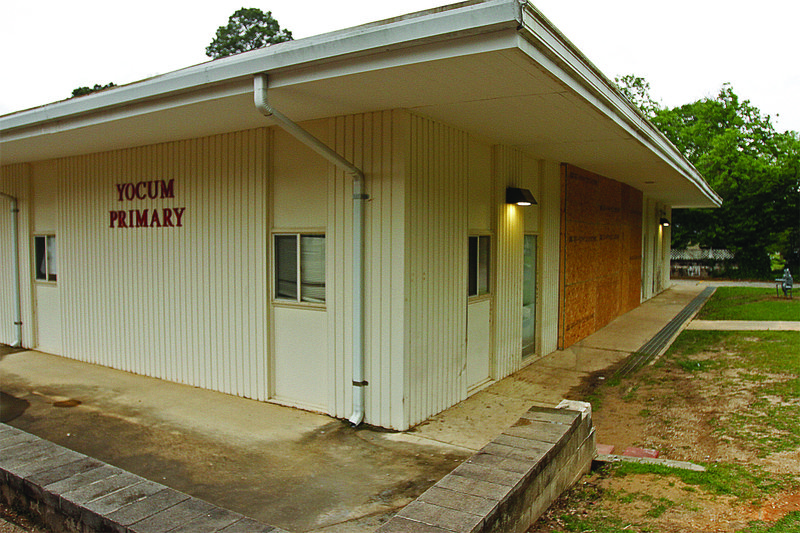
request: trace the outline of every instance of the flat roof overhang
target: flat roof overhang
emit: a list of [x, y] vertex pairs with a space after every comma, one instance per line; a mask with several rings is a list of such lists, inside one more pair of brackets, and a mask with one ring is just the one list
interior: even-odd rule
[[515, 0], [494, 0], [459, 4], [316, 37], [289, 42], [192, 67], [111, 90], [0, 117], [0, 161], [4, 164], [30, 162], [198, 137], [271, 125], [256, 109], [253, 102], [253, 75], [268, 72], [270, 103], [296, 121], [391, 109], [405, 109], [453, 125], [494, 143], [515, 146], [537, 157], [571, 164], [633, 186], [652, 198], [674, 207], [715, 207], [722, 202], [691, 164], [530, 4], [521, 4]]

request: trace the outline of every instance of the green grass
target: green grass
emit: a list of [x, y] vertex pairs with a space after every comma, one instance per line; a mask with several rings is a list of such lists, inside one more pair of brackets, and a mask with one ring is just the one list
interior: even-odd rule
[[800, 321], [800, 297], [789, 299], [776, 296], [774, 289], [747, 287], [719, 287], [701, 310], [697, 318], [707, 320], [744, 320], [767, 321]]
[[800, 529], [800, 512], [796, 511], [788, 514], [773, 524], [766, 524], [762, 522], [751, 523], [747, 529], [741, 530], [741, 533], [797, 533]]
[[731, 496], [744, 502], [757, 501], [765, 496], [791, 487], [796, 483], [791, 475], [782, 475], [770, 473], [754, 465], [741, 465], [721, 463], [707, 464], [705, 473], [668, 467], [660, 464], [646, 464], [622, 462], [614, 466], [613, 475], [618, 476], [624, 476], [634, 474], [652, 474], [673, 477], [681, 480], [686, 485], [696, 487], [712, 494]]
[[[726, 331], [701, 331], [685, 330], [676, 340], [666, 355], [664, 364], [674, 364], [689, 373], [712, 372], [718, 369], [726, 370], [727, 378], [718, 373], [718, 378], [734, 385], [734, 381], [745, 382], [755, 385], [755, 401], [735, 412], [720, 413], [712, 422], [716, 434], [727, 436], [757, 451], [758, 456], [800, 448], [800, 420], [797, 403], [800, 391], [800, 333], [784, 331], [732, 332]], [[730, 372], [739, 370], [735, 378]]]

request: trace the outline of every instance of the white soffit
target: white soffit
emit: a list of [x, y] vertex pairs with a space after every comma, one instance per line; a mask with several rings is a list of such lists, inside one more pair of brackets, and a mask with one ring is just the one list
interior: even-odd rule
[[312, 38], [290, 42], [212, 62], [101, 93], [0, 117], [0, 157], [2, 163], [33, 161], [216, 134], [272, 124], [253, 107], [253, 75], [264, 71], [270, 74], [269, 102], [296, 121], [364, 112], [402, 108], [454, 125], [488, 140], [522, 148], [535, 157], [570, 163], [638, 188], [647, 195], [674, 206], [714, 206], [720, 201], [698, 173], [551, 24], [528, 3], [523, 7], [515, 0], [493, 0], [452, 6]]

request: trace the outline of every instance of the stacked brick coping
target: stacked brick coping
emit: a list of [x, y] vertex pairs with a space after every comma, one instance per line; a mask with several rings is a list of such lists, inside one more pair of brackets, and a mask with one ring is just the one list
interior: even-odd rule
[[95, 532], [138, 533], [190, 532], [195, 533], [287, 533], [280, 529], [259, 523], [242, 515], [223, 509], [84, 455], [67, 449], [7, 425], [0, 423], [0, 498], [5, 504], [18, 509], [25, 509], [42, 520], [48, 528], [57, 533], [91, 533]]
[[596, 444], [589, 403], [564, 400], [557, 408], [533, 407], [515, 424], [407, 506], [379, 529], [378, 533], [523, 533], [550, 505], [561, 494], [589, 470], [596, 453]]
[[[587, 472], [596, 453], [596, 445], [591, 420], [591, 407], [588, 403], [564, 401], [558, 408], [532, 407], [519, 421], [403, 509], [380, 528], [378, 533], [523, 533], [558, 496]], [[5, 424], [0, 424], [0, 498], [6, 505], [31, 511], [56, 533], [112, 532], [117, 533], [213, 532], [228, 533], [287, 533], [281, 529], [266, 525], [49, 442]]]

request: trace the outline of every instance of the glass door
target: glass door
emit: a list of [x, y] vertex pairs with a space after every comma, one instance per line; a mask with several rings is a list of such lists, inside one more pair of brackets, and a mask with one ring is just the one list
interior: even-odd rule
[[522, 351], [523, 357], [533, 354], [536, 349], [535, 343], [536, 325], [536, 290], [537, 266], [536, 262], [537, 256], [537, 245], [538, 237], [535, 235], [524, 235], [524, 242], [523, 279], [523, 302], [522, 325]]

